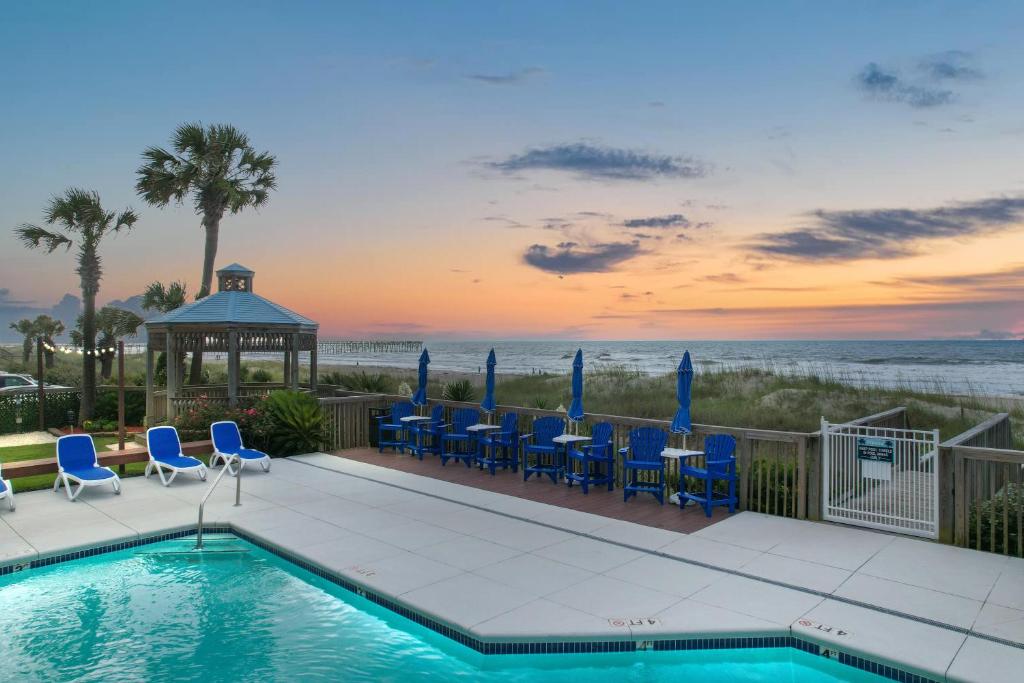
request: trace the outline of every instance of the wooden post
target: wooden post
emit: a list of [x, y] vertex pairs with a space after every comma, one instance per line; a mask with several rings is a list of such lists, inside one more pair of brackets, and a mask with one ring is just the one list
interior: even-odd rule
[[807, 519], [807, 478], [806, 437], [801, 437], [797, 443], [797, 519]]
[[154, 421], [153, 417], [155, 409], [154, 364], [154, 352], [151, 346], [147, 342], [146, 355], [146, 404], [145, 427], [153, 426]]
[[291, 371], [291, 351], [286, 349], [284, 353], [284, 359], [282, 379], [282, 384], [286, 389], [288, 386], [290, 381]]
[[174, 335], [169, 329], [166, 334], [166, 371], [167, 376], [166, 385], [166, 413], [167, 421], [171, 422], [176, 415], [176, 405], [173, 400], [176, 396], [179, 389], [178, 385], [179, 377], [177, 341]]
[[228, 354], [227, 363], [228, 385], [227, 389], [228, 393], [228, 406], [234, 408], [238, 405], [239, 382], [240, 367], [239, 367], [238, 340], [238, 335], [237, 330], [229, 330], [228, 335]]
[[310, 352], [310, 388], [316, 393], [318, 382], [318, 371], [317, 366], [318, 362], [317, 353], [318, 353], [316, 341], [314, 337], [314, 343]]
[[[119, 340], [117, 344], [118, 362], [118, 450], [124, 450], [126, 429], [125, 420], [125, 371], [124, 342]], [[120, 464], [118, 470], [121, 475], [125, 475], [125, 464]]]
[[46, 399], [45, 392], [44, 369], [43, 340], [41, 336], [37, 338], [37, 382], [38, 396], [37, 400], [38, 406], [38, 423], [39, 431], [45, 431], [45, 405]]
[[291, 336], [292, 343], [291, 352], [291, 364], [290, 371], [291, 377], [289, 381], [293, 390], [298, 390], [299, 386], [299, 345], [300, 335], [294, 332]]
[[940, 446], [937, 457], [937, 471], [939, 495], [936, 503], [939, 507], [939, 541], [943, 543], [955, 543], [959, 545], [965, 545], [966, 541], [962, 532], [958, 536], [956, 528], [956, 510], [965, 504], [963, 499], [966, 495], [966, 488], [963, 484], [963, 463], [956, 464], [952, 447]]

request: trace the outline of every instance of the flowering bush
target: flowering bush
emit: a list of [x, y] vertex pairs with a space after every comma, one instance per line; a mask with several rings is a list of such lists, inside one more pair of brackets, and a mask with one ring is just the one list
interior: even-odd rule
[[202, 396], [197, 401], [195, 405], [175, 418], [174, 424], [182, 441], [206, 440], [210, 438], [210, 425], [215, 422], [226, 420], [236, 422], [242, 434], [243, 442], [247, 447], [266, 451], [274, 425], [274, 420], [267, 409], [265, 398], [256, 399], [245, 406], [230, 408], [221, 402], [213, 402]]

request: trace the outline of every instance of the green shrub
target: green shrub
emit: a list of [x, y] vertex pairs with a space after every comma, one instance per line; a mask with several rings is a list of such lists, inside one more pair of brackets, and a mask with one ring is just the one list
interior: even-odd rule
[[[968, 531], [968, 547], [1003, 554], [1021, 554], [1021, 544], [1024, 540], [1019, 535], [1016, 521], [1024, 508], [1024, 490], [1014, 483], [1007, 483], [1004, 488], [992, 498], [971, 506]], [[1007, 523], [1004, 525], [1004, 515]]]
[[318, 400], [309, 394], [289, 390], [272, 392], [266, 401], [266, 407], [272, 422], [270, 433], [270, 446], [274, 454], [284, 456], [319, 451], [324, 440], [324, 423]]
[[272, 374], [264, 368], [257, 368], [252, 374], [251, 381], [258, 383], [267, 383], [272, 382], [273, 378]]
[[[94, 415], [95, 420], [102, 422], [117, 422], [117, 389], [102, 389], [98, 391]], [[136, 391], [125, 391], [125, 421], [126, 425], [138, 426], [143, 424], [145, 413], [145, 393]]]
[[349, 390], [370, 393], [382, 393], [389, 394], [395, 392], [395, 383], [391, 377], [378, 373], [368, 373], [364, 371], [348, 374], [342, 373], [330, 373], [321, 376], [321, 382], [325, 377], [338, 381], [327, 381], [326, 384], [337, 384]]
[[100, 423], [90, 420], [85, 420], [82, 425], [83, 430], [87, 432], [91, 432], [98, 431], [100, 427]]
[[463, 402], [472, 402], [475, 398], [475, 389], [472, 383], [468, 380], [455, 380], [445, 384], [442, 391], [442, 398], [445, 400]]
[[272, 423], [266, 404], [266, 399], [256, 399], [245, 403], [237, 408], [229, 408], [223, 403], [199, 399], [195, 406], [178, 415], [173, 422], [182, 441], [206, 440], [210, 438], [210, 425], [215, 422], [224, 420], [237, 422], [245, 447], [266, 451], [268, 447]]
[[101, 431], [108, 432], [118, 431], [118, 426], [117, 422], [113, 421], [106, 421], [101, 423]]

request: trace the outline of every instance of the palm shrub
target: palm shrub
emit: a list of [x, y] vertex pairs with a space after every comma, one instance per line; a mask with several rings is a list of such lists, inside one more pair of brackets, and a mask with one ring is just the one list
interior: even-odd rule
[[268, 383], [272, 381], [272, 377], [271, 373], [267, 370], [262, 368], [258, 368], [253, 371], [251, 378], [253, 382], [260, 383]]
[[445, 383], [442, 393], [442, 397], [444, 400], [460, 402], [472, 402], [475, 398], [475, 389], [472, 383], [468, 380], [455, 380]]
[[[351, 391], [357, 391], [369, 393], [392, 393], [394, 384], [391, 378], [380, 373], [368, 373], [364, 371], [349, 374], [339, 373], [334, 373], [338, 380], [337, 384]], [[327, 382], [331, 385], [335, 382]]]
[[324, 439], [324, 420], [317, 399], [310, 394], [288, 390], [272, 392], [265, 402], [272, 424], [269, 435], [270, 447], [274, 455], [286, 456], [317, 451], [321, 449]]

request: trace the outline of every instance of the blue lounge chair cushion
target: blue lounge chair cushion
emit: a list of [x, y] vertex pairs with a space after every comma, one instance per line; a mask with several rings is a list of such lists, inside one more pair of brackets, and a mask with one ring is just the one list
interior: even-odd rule
[[57, 451], [57, 459], [60, 467], [66, 471], [75, 470], [87, 470], [93, 468], [97, 465], [97, 458], [93, 441], [90, 435], [81, 434], [63, 437], [58, 440]]
[[246, 460], [253, 459], [261, 459], [267, 457], [265, 453], [253, 449], [243, 448], [234, 453], [234, 454]]
[[111, 478], [116, 476], [114, 472], [104, 468], [94, 467], [94, 468], [70, 470], [66, 468], [64, 470], [66, 474], [81, 480], [88, 480], [97, 481]]
[[180, 468], [188, 468], [202, 465], [201, 461], [195, 458], [184, 456], [171, 456], [167, 457], [156, 457], [155, 459], [161, 463]]
[[6, 491], [6, 486], [3, 480], [1, 478], [0, 481], [0, 492], [2, 492]]

